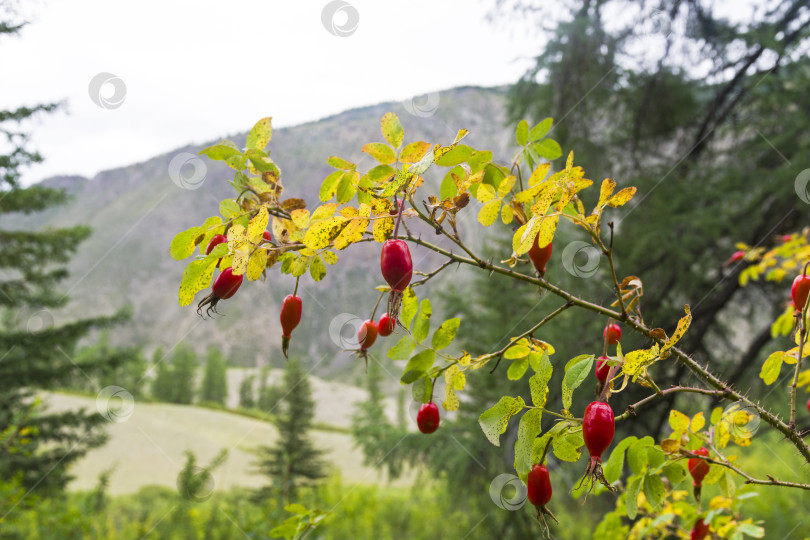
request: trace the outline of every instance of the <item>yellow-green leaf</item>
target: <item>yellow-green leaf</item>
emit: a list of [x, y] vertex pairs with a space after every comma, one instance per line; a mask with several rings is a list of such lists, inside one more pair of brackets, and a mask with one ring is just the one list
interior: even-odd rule
[[699, 412], [694, 415], [690, 423], [689, 429], [694, 433], [699, 432], [705, 426], [706, 422], [703, 412]]
[[382, 117], [381, 124], [382, 133], [386, 141], [395, 148], [399, 148], [401, 146], [404, 136], [404, 131], [397, 115], [391, 112], [388, 112]]
[[445, 410], [450, 411], [458, 410], [459, 406], [459, 400], [455, 392], [463, 389], [466, 383], [466, 378], [463, 372], [461, 372], [458, 365], [454, 364], [447, 369], [444, 374], [445, 382], [445, 400], [442, 405]]
[[515, 469], [519, 476], [523, 476], [528, 474], [533, 465], [532, 460], [532, 453], [534, 440], [539, 436], [542, 430], [541, 425], [543, 409], [534, 408], [527, 411], [521, 418], [518, 428], [517, 440], [515, 444], [515, 459], [514, 463]]
[[418, 141], [407, 144], [401, 151], [398, 159], [402, 163], [417, 163], [423, 158], [431, 147], [430, 143], [423, 141]]
[[254, 244], [258, 244], [261, 239], [269, 221], [269, 214], [267, 208], [262, 206], [259, 211], [250, 221], [248, 225], [247, 232], [248, 241]]
[[659, 352], [659, 347], [656, 343], [652, 348], [632, 351], [624, 356], [624, 363], [622, 367], [623, 373], [635, 378], [639, 375], [658, 358]]
[[247, 268], [245, 272], [245, 275], [249, 281], [255, 281], [260, 277], [266, 266], [267, 260], [267, 249], [256, 248], [250, 256], [247, 264]]
[[177, 234], [173, 239], [170, 246], [170, 254], [174, 260], [182, 260], [194, 253], [197, 241], [203, 237], [203, 233], [201, 227], [195, 226]]
[[[478, 221], [485, 226], [490, 226], [494, 223], [498, 216], [501, 204], [500, 199], [493, 199], [483, 205], [478, 214]], [[479, 194], [481, 191], [479, 188]]]
[[448, 346], [454, 340], [462, 319], [458, 318], [453, 318], [444, 321], [436, 330], [433, 335], [431, 345], [434, 350], [440, 350]]
[[502, 197], [509, 193], [515, 185], [516, 179], [515, 175], [509, 175], [504, 178], [500, 183], [498, 187], [497, 194], [500, 197]]
[[534, 216], [517, 230], [513, 236], [513, 249], [518, 256], [528, 252], [532, 245], [532, 243], [536, 241], [537, 234], [542, 224], [542, 218], [539, 216]]
[[227, 250], [226, 246], [220, 244], [207, 256], [203, 259], [194, 260], [187, 266], [182, 277], [178, 295], [179, 305], [184, 306], [191, 304], [197, 292], [206, 288], [210, 285], [217, 262]]
[[312, 223], [329, 218], [333, 215], [338, 206], [336, 203], [328, 203], [316, 208], [310, 217], [310, 222]]
[[327, 160], [327, 164], [337, 169], [344, 171], [353, 170], [357, 168], [355, 164], [344, 159], [336, 156], [330, 156]]
[[675, 431], [687, 431], [690, 426], [690, 421], [689, 417], [682, 413], [674, 409], [670, 411], [669, 418], [669, 424], [671, 428]]
[[362, 147], [362, 151], [368, 154], [377, 160], [380, 164], [390, 164], [396, 162], [396, 154], [394, 150], [390, 145], [383, 143], [368, 143]]
[[361, 204], [358, 210], [358, 216], [350, 220], [348, 224], [334, 240], [334, 245], [335, 249], [341, 250], [353, 243], [360, 241], [368, 227], [370, 220], [365, 218], [370, 217], [371, 209], [367, 204]]
[[382, 243], [390, 236], [393, 231], [395, 223], [392, 217], [386, 217], [381, 219], [375, 219], [373, 227], [373, 236], [376, 242]]
[[762, 367], [759, 375], [760, 377], [766, 385], [772, 385], [778, 378], [785, 355], [784, 351], [776, 351], [767, 358]]
[[356, 194], [356, 186], [359, 179], [359, 173], [356, 171], [347, 171], [342, 177], [338, 183], [336, 193], [336, 199], [339, 205], [349, 202]]
[[339, 170], [331, 172], [322, 183], [319, 193], [319, 197], [320, 201], [325, 202], [334, 197], [337, 191], [339, 181], [340, 181], [344, 174], [344, 171]]
[[314, 224], [308, 229], [304, 238], [304, 244], [311, 249], [321, 249], [327, 246], [340, 232], [347, 222], [347, 220], [341, 216], [334, 216]]
[[300, 229], [305, 229], [309, 226], [310, 220], [310, 214], [308, 210], [304, 209], [294, 209], [290, 214], [291, 219], [295, 226]]
[[310, 274], [314, 281], [320, 281], [326, 274], [326, 270], [324, 262], [321, 257], [316, 255], [312, 259], [309, 270], [310, 270]]
[[687, 304], [684, 308], [686, 315], [680, 319], [672, 336], [667, 339], [661, 350], [661, 354], [662, 358], [667, 358], [669, 355], [668, 350], [680, 340], [688, 329], [691, 323], [692, 318], [689, 305]]
[[512, 206], [506, 205], [501, 208], [501, 219], [504, 224], [507, 224], [511, 223], [514, 217], [514, 210]]
[[622, 206], [632, 199], [636, 192], [636, 187], [629, 187], [621, 190], [613, 196], [607, 201], [607, 204], [612, 207], [618, 207]]
[[246, 146], [249, 149], [254, 149], [261, 150], [265, 148], [269, 142], [272, 136], [271, 117], [266, 117], [259, 120], [252, 128], [247, 137]]
[[544, 163], [537, 166], [532, 173], [529, 179], [529, 186], [533, 187], [542, 182], [548, 173], [550, 169], [550, 163]]
[[491, 185], [483, 183], [479, 185], [476, 193], [476, 197], [480, 202], [485, 203], [490, 201], [496, 197], [496, 191]]
[[494, 406], [480, 415], [479, 420], [479, 424], [488, 440], [495, 446], [500, 446], [500, 435], [505, 432], [510, 418], [516, 414], [524, 408], [525, 404], [521, 396], [516, 398], [508, 396], [503, 396]]

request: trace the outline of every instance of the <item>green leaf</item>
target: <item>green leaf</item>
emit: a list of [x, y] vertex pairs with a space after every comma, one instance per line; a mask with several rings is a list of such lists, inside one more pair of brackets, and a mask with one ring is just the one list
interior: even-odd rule
[[393, 360], [404, 360], [408, 359], [416, 346], [416, 342], [409, 335], [404, 335], [395, 346], [388, 350], [387, 356]]
[[389, 165], [377, 165], [368, 171], [367, 177], [375, 183], [377, 183], [390, 180], [396, 172], [394, 168]]
[[333, 198], [337, 192], [338, 184], [344, 175], [344, 171], [338, 170], [329, 174], [322, 183], [319, 193], [319, 200], [322, 202], [326, 202]]
[[234, 156], [242, 156], [241, 152], [232, 141], [224, 140], [219, 143], [206, 148], [200, 151], [200, 154], [205, 155], [213, 160], [223, 161]]
[[264, 149], [271, 139], [272, 134], [271, 117], [266, 117], [259, 120], [252, 128], [248, 135], [246, 143], [246, 147], [250, 149]]
[[646, 436], [630, 445], [627, 451], [627, 459], [630, 467], [634, 474], [640, 474], [646, 466], [648, 462], [647, 448], [655, 444], [652, 437]]
[[204, 289], [210, 285], [213, 277], [213, 273], [219, 259], [227, 253], [227, 247], [224, 243], [215, 247], [210, 254], [203, 259], [192, 260], [186, 268], [182, 277], [178, 295], [178, 299], [181, 306], [187, 306], [191, 303], [196, 293]]
[[630, 479], [627, 490], [625, 504], [628, 518], [632, 520], [636, 517], [638, 510], [638, 496], [640, 492], [643, 477], [639, 476], [635, 476]]
[[413, 331], [413, 337], [417, 342], [421, 342], [426, 339], [430, 329], [430, 320], [432, 312], [432, 308], [429, 299], [424, 298], [420, 303], [420, 309], [415, 321]]
[[443, 322], [438, 329], [434, 332], [431, 345], [434, 350], [440, 350], [448, 346], [454, 340], [460, 325], [461, 319], [459, 318], [452, 318]]
[[397, 159], [396, 154], [393, 148], [387, 144], [381, 143], [369, 143], [363, 146], [362, 151], [367, 153], [374, 158], [381, 164], [390, 164], [396, 162]]
[[194, 253], [197, 243], [203, 236], [201, 227], [196, 226], [179, 233], [174, 237], [170, 245], [170, 254], [174, 260], [182, 260]]
[[562, 155], [562, 151], [559, 144], [555, 141], [551, 139], [543, 139], [540, 141], [532, 144], [531, 148], [541, 157], [550, 161], [560, 158]]
[[339, 170], [346, 171], [355, 170], [357, 165], [344, 159], [336, 156], [330, 156], [327, 160], [327, 164]]
[[286, 506], [284, 508], [285, 511], [301, 515], [305, 515], [311, 513], [308, 509], [302, 505], [297, 503], [293, 503]]
[[776, 381], [780, 374], [782, 364], [786, 355], [784, 351], [777, 351], [768, 356], [762, 367], [759, 375], [760, 377], [766, 385], [771, 385]]
[[563, 433], [553, 438], [552, 443], [554, 455], [561, 460], [569, 462], [575, 462], [579, 460], [581, 456], [581, 450], [584, 443], [581, 431], [576, 433]]
[[479, 422], [483, 432], [489, 441], [496, 446], [500, 446], [500, 436], [507, 428], [510, 418], [524, 408], [525, 404], [521, 397], [514, 398], [509, 396], [503, 396], [494, 406], [480, 415]]
[[433, 379], [426, 377], [422, 377], [413, 382], [412, 387], [412, 395], [415, 402], [422, 403], [427, 403], [431, 398], [433, 391]]
[[679, 461], [674, 461], [669, 463], [662, 468], [662, 472], [670, 481], [673, 485], [677, 485], [686, 478], [687, 474], [686, 460], [681, 460]]
[[466, 145], [458, 145], [440, 156], [439, 158], [435, 159], [435, 163], [440, 166], [449, 167], [453, 167], [466, 161], [470, 157], [474, 149]]
[[764, 538], [765, 534], [765, 529], [759, 526], [755, 525], [751, 523], [740, 523], [737, 527], [736, 531], [755, 538]]
[[226, 219], [230, 219], [242, 213], [241, 209], [235, 200], [236, 199], [225, 199], [220, 202], [219, 209], [221, 216]]
[[524, 119], [519, 122], [516, 129], [516, 138], [518, 146], [525, 146], [528, 141], [529, 129], [528, 122]]
[[412, 180], [416, 176], [410, 172], [406, 172], [402, 170], [397, 170], [393, 179], [383, 186], [379, 193], [379, 197], [390, 197], [402, 189], [402, 187]]
[[413, 287], [408, 287], [403, 293], [400, 314], [400, 321], [405, 328], [408, 329], [418, 309], [417, 297], [412, 288]]
[[316, 255], [312, 259], [309, 270], [310, 270], [310, 274], [314, 281], [318, 282], [325, 277], [326, 273], [326, 269], [324, 261], [321, 257]]
[[541, 431], [542, 409], [536, 408], [528, 410], [521, 418], [519, 423], [517, 439], [515, 446], [515, 458], [514, 465], [519, 477], [527, 475], [533, 465], [532, 456], [533, 443], [536, 437], [540, 435]]
[[450, 169], [444, 177], [441, 183], [440, 188], [440, 197], [443, 201], [454, 197], [458, 195], [458, 188], [452, 176], [454, 169]]
[[660, 477], [655, 474], [645, 474], [643, 482], [643, 490], [646, 497], [653, 507], [653, 509], [657, 511], [660, 507], [665, 495], [665, 487]]
[[583, 382], [590, 372], [593, 364], [594, 355], [580, 355], [569, 360], [565, 367], [565, 374], [562, 385], [563, 403], [564, 409], [568, 410], [572, 403], [573, 391]]
[[733, 473], [727, 469], [724, 469], [724, 472], [717, 484], [718, 488], [719, 488], [722, 495], [726, 497], [733, 498], [735, 494], [736, 490], [736, 484], [734, 480]]
[[528, 142], [533, 143], [538, 141], [544, 137], [548, 133], [551, 128], [553, 123], [553, 119], [549, 117], [550, 118], [546, 118], [532, 128], [529, 134]]
[[656, 446], [650, 446], [647, 450], [647, 460], [651, 468], [655, 469], [663, 465], [666, 460], [666, 456], [662, 449]]
[[531, 352], [531, 350], [528, 344], [528, 341], [525, 337], [517, 341], [504, 352], [504, 358], [508, 360], [513, 360], [525, 357]]
[[433, 364], [435, 360], [435, 351], [430, 349], [426, 349], [411, 357], [407, 364], [401, 377], [401, 382], [404, 384], [409, 384], [425, 375], [427, 371]]
[[553, 367], [550, 362], [548, 354], [544, 352], [541, 358], [539, 366], [536, 373], [529, 380], [531, 395], [533, 404], [537, 407], [545, 407], [548, 395], [548, 384], [551, 378], [553, 371]]
[[399, 148], [403, 142], [404, 134], [403, 128], [396, 114], [389, 112], [382, 117], [381, 124], [382, 133], [386, 141], [395, 148]]
[[520, 359], [513, 361], [507, 371], [507, 376], [509, 380], [519, 380], [524, 375], [528, 368], [529, 364], [528, 358], [525, 357]]
[[629, 436], [621, 441], [613, 450], [608, 460], [603, 464], [603, 473], [607, 481], [611, 483], [617, 481], [620, 477], [623, 469], [625, 452], [627, 448], [638, 440], [636, 436]]
[[347, 171], [341, 178], [337, 186], [336, 199], [339, 204], [343, 204], [350, 201], [354, 196], [356, 192], [355, 182], [359, 179], [359, 174], [355, 171]]

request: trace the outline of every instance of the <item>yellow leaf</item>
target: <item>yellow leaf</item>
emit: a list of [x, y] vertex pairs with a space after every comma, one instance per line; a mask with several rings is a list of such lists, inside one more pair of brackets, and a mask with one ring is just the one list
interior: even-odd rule
[[714, 496], [709, 503], [709, 510], [726, 509], [730, 509], [733, 501], [729, 498], [720, 496]]
[[326, 250], [328, 251], [323, 251], [321, 254], [324, 260], [327, 264], [332, 265], [336, 264], [338, 261], [338, 255], [331, 251]]
[[626, 354], [622, 368], [624, 374], [632, 376], [634, 380], [650, 365], [657, 359], [659, 352], [659, 347], [656, 343], [652, 348], [648, 349], [636, 350]]
[[667, 339], [661, 351], [661, 357], [666, 359], [669, 355], [668, 351], [673, 346], [681, 339], [691, 324], [692, 318], [689, 305], [687, 304], [684, 308], [686, 315], [680, 319], [672, 336]]
[[331, 217], [334, 213], [339, 204], [336, 203], [328, 203], [317, 207], [310, 217], [310, 222], [313, 223]]
[[682, 413], [674, 409], [670, 411], [669, 420], [669, 424], [671, 428], [675, 431], [687, 431], [690, 426], [690, 421], [689, 417]]
[[478, 221], [485, 226], [491, 226], [495, 221], [497, 219], [501, 204], [500, 199], [493, 199], [483, 205], [478, 214]]
[[375, 240], [380, 243], [383, 243], [393, 231], [395, 223], [393, 218], [389, 217], [375, 220], [373, 227], [373, 235]]
[[514, 209], [508, 205], [504, 205], [501, 210], [501, 219], [504, 224], [508, 224], [511, 223], [514, 217]]
[[552, 242], [557, 226], [559, 219], [559, 215], [554, 215], [550, 216], [546, 216], [543, 220], [537, 236], [537, 243], [540, 248], [543, 248], [547, 246]]
[[257, 214], [249, 222], [247, 230], [248, 241], [254, 244], [258, 244], [261, 239], [264, 232], [266, 230], [269, 219], [269, 215], [266, 207], [262, 206]]
[[388, 199], [374, 198], [371, 203], [371, 210], [374, 215], [378, 215], [384, 213], [388, 213], [393, 206], [393, 203]]
[[621, 190], [608, 200], [607, 204], [612, 207], [618, 207], [622, 206], [632, 199], [636, 192], [636, 187], [629, 187]]
[[291, 218], [296, 227], [300, 229], [305, 229], [309, 226], [310, 220], [310, 214], [308, 210], [304, 209], [296, 209], [291, 212]]
[[498, 187], [497, 193], [500, 198], [504, 196], [511, 191], [514, 186], [517, 178], [513, 175], [509, 175], [504, 178], [500, 183]]
[[532, 173], [529, 179], [529, 186], [533, 187], [543, 181], [545, 177], [550, 169], [550, 163], [545, 163], [538, 165]]
[[399, 148], [402, 143], [404, 135], [404, 130], [397, 115], [392, 112], [388, 112], [382, 117], [381, 124], [382, 133], [386, 141], [395, 148]]
[[528, 252], [532, 245], [532, 243], [536, 241], [536, 237], [542, 223], [542, 216], [534, 216], [517, 230], [513, 236], [513, 249], [518, 256]]
[[459, 406], [459, 400], [455, 392], [464, 388], [466, 379], [464, 373], [460, 372], [458, 365], [454, 364], [446, 370], [444, 375], [445, 379], [445, 400], [442, 405], [445, 410], [450, 411], [458, 410]]
[[258, 248], [252, 253], [248, 261], [247, 268], [245, 275], [249, 281], [255, 281], [260, 277], [266, 266], [268, 252], [264, 249]]
[[538, 184], [516, 194], [514, 200], [519, 203], [527, 203], [542, 193], [548, 190], [553, 190], [552, 199], [557, 192], [558, 187], [550, 182], [543, 182], [545, 183]]
[[691, 421], [689, 429], [695, 433], [699, 432], [705, 425], [706, 421], [703, 412], [699, 412], [694, 415]]
[[572, 169], [573, 165], [574, 153], [572, 149], [569, 154], [566, 161], [566, 171], [570, 171]]
[[361, 219], [370, 217], [371, 209], [366, 203], [360, 205], [358, 212], [358, 217], [350, 220], [348, 224], [334, 240], [334, 248], [341, 250], [353, 243], [361, 240], [369, 224], [369, 219]]
[[664, 439], [660, 445], [662, 450], [666, 453], [676, 453], [680, 448], [680, 442], [675, 439]]
[[178, 298], [180, 306], [187, 306], [192, 302], [196, 293], [205, 288], [211, 283], [213, 275], [217, 262], [216, 258], [212, 257], [193, 261], [186, 267], [178, 294]]
[[537, 216], [541, 216], [545, 214], [551, 205], [552, 201], [558, 192], [558, 189], [548, 189], [543, 192], [540, 196], [535, 204], [531, 207], [531, 211], [533, 215]]
[[244, 274], [247, 268], [249, 258], [251, 252], [249, 247], [247, 244], [234, 250], [233, 255], [233, 259], [231, 265], [233, 275], [240, 275]]
[[604, 206], [607, 202], [608, 198], [612, 195], [614, 191], [616, 186], [616, 182], [606, 177], [601, 184], [599, 200], [597, 204], [597, 208]]
[[304, 238], [304, 244], [311, 249], [320, 249], [326, 247], [340, 232], [347, 222], [347, 220], [341, 216], [332, 216], [334, 217], [317, 222], [308, 229]]
[[468, 352], [464, 351], [461, 358], [459, 358], [459, 363], [460, 365], [465, 367], [470, 365], [471, 361], [471, 356]]
[[715, 428], [715, 433], [714, 440], [717, 445], [721, 449], [726, 447], [730, 439], [730, 435], [727, 423], [725, 422], [720, 422]]
[[478, 187], [478, 189], [476, 193], [476, 197], [480, 202], [484, 203], [488, 202], [492, 200], [496, 197], [496, 191], [491, 185], [482, 183]]

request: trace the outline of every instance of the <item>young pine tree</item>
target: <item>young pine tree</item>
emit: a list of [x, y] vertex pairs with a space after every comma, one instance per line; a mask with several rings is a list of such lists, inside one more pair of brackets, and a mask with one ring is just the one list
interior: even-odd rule
[[215, 403], [224, 406], [227, 398], [227, 368], [226, 363], [219, 348], [212, 346], [208, 348], [205, 367], [200, 392], [200, 400], [204, 402]]
[[271, 479], [272, 484], [261, 489], [256, 493], [257, 498], [267, 498], [274, 493], [279, 493], [284, 503], [288, 504], [295, 495], [296, 488], [312, 483], [326, 476], [325, 468], [321, 458], [323, 452], [315, 447], [309, 436], [314, 416], [314, 404], [308, 379], [298, 362], [291, 359], [287, 364], [284, 375], [283, 386], [285, 393], [276, 406], [274, 422], [279, 432], [278, 441], [271, 447], [262, 447], [259, 451], [258, 471]]

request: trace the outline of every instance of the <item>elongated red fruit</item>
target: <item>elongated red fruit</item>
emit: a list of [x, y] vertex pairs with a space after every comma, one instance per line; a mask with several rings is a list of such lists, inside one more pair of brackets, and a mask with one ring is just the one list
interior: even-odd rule
[[[705, 476], [709, 473], [710, 465], [707, 461], [697, 458], [690, 458], [688, 461], [688, 468], [693, 480], [693, 486], [700, 487]], [[710, 454], [706, 448], [702, 447], [693, 452], [694, 454], [708, 457]]]
[[604, 452], [611, 444], [614, 434], [615, 427], [613, 410], [607, 403], [599, 401], [593, 401], [585, 410], [583, 422], [583, 437], [586, 445], [592, 457], [600, 458]]
[[285, 357], [288, 357], [288, 352], [292, 331], [296, 328], [300, 321], [302, 313], [302, 299], [295, 295], [288, 295], [283, 301], [280, 313], [280, 320], [282, 328], [282, 350]]
[[262, 235], [264, 241], [268, 242], [272, 242], [272, 236], [270, 232], [271, 231], [265, 230]]
[[604, 356], [600, 356], [595, 365], [595, 373], [597, 380], [603, 383], [606, 382], [611, 366], [607, 363], [608, 357]]
[[376, 322], [369, 320], [365, 320], [358, 331], [357, 337], [361, 350], [364, 351], [371, 347], [376, 340], [378, 333], [378, 328]]
[[608, 345], [613, 345], [617, 344], [621, 340], [622, 334], [621, 328], [618, 324], [614, 323], [609, 323], [603, 331], [603, 338], [607, 341]]
[[413, 268], [412, 261], [408, 246], [405, 241], [397, 239], [391, 239], [384, 242], [381, 252], [381, 267], [382, 275], [393, 291], [402, 292], [409, 284], [411, 280]]
[[791, 292], [794, 306], [797, 311], [802, 311], [808, 299], [808, 293], [810, 293], [810, 275], [798, 275], [795, 279], [792, 285]]
[[539, 464], [535, 464], [529, 473], [527, 478], [528, 496], [529, 501], [536, 507], [542, 507], [549, 503], [552, 496], [552, 488], [548, 470], [546, 466]]
[[380, 317], [378, 324], [378, 331], [379, 335], [384, 337], [388, 336], [393, 333], [394, 329], [395, 329], [396, 321], [389, 316], [387, 312]]
[[709, 525], [704, 522], [703, 518], [699, 518], [696, 522], [691, 532], [690, 536], [690, 540], [704, 540], [709, 533]]
[[553, 242], [542, 248], [538, 246], [537, 238], [536, 237], [534, 242], [533, 242], [528, 254], [536, 270], [542, 275], [544, 275], [546, 270], [546, 266], [551, 257], [552, 251], [552, 246]]
[[217, 313], [216, 307], [219, 301], [230, 298], [234, 295], [241, 285], [243, 280], [243, 275], [234, 275], [230, 267], [222, 271], [213, 282], [212, 289], [212, 293], [202, 299], [198, 305], [197, 313], [201, 315], [201, 310], [206, 306], [206, 314], [210, 315], [211, 312]]
[[222, 243], [227, 242], [227, 237], [221, 234], [218, 234], [213, 236], [209, 242], [208, 246], [206, 248], [205, 254], [207, 255], [218, 245]]
[[417, 424], [418, 428], [422, 433], [429, 434], [433, 433], [438, 429], [440, 422], [440, 417], [438, 407], [434, 402], [430, 401], [430, 402], [422, 404], [417, 414]]

